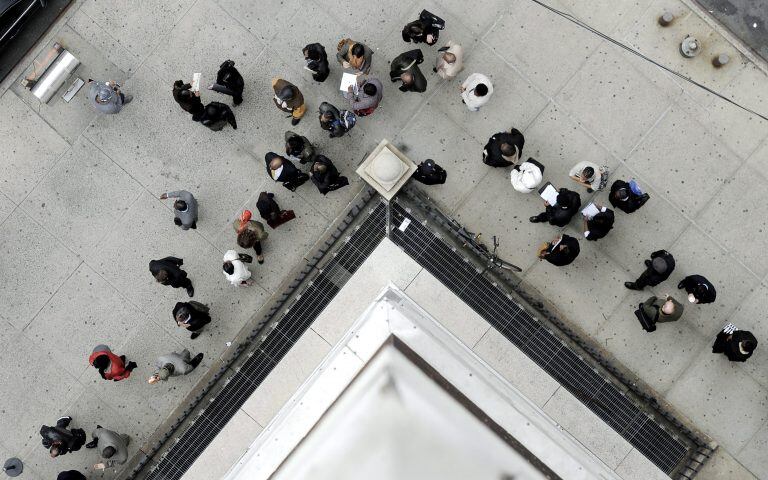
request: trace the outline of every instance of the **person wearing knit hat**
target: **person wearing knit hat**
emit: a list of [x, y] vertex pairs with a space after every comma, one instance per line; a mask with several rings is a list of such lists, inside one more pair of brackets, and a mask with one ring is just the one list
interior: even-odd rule
[[117, 114], [122, 110], [123, 106], [131, 102], [133, 97], [122, 92], [120, 85], [113, 81], [102, 82], [89, 79], [89, 89], [87, 93], [87, 98], [96, 111], [106, 114]]
[[675, 266], [675, 260], [671, 253], [664, 250], [659, 250], [651, 254], [651, 259], [645, 260], [646, 270], [633, 282], [624, 282], [626, 288], [634, 290], [642, 290], [647, 286], [655, 286], [666, 280], [674, 270]]
[[264, 259], [261, 242], [267, 239], [268, 233], [265, 229], [263, 224], [252, 219], [252, 212], [249, 210], [244, 210], [240, 216], [233, 221], [233, 228], [237, 235], [237, 242], [240, 247], [246, 249], [253, 248], [257, 256], [257, 260], [259, 264], [264, 264]]
[[187, 349], [179, 353], [175, 352], [160, 356], [155, 363], [157, 370], [148, 380], [148, 384], [154, 384], [160, 381], [166, 381], [169, 377], [186, 375], [192, 372], [200, 363], [204, 357], [204, 353], [199, 353], [192, 359], [190, 353]]

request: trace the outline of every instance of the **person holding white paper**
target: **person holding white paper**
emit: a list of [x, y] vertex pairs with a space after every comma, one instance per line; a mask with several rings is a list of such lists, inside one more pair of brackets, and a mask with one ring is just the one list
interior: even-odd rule
[[550, 242], [546, 242], [540, 246], [537, 257], [541, 260], [545, 260], [556, 266], [564, 266], [573, 262], [580, 252], [579, 244], [577, 239], [562, 233]]
[[379, 79], [372, 77], [365, 78], [361, 75], [357, 77], [357, 83], [355, 87], [351, 86], [342, 94], [349, 103], [351, 110], [358, 116], [367, 116], [372, 114], [378, 106], [383, 97], [383, 86]]
[[607, 183], [609, 175], [609, 169], [605, 166], [601, 167], [589, 161], [583, 161], [578, 163], [570, 170], [569, 175], [574, 181], [587, 188], [588, 192], [598, 191], [604, 189]]
[[614, 212], [606, 207], [592, 203], [590, 203], [586, 208], [582, 210], [583, 218], [584, 237], [588, 240], [593, 241], [597, 240], [606, 236], [608, 232], [612, 229], [614, 222]]
[[[545, 211], [535, 216], [530, 217], [530, 223], [548, 222], [554, 226], [563, 227], [567, 225], [571, 219], [579, 210], [581, 203], [579, 194], [562, 187], [558, 192], [555, 205], [545, 199]], [[548, 182], [547, 187], [552, 187]]]
[[529, 158], [526, 162], [516, 166], [510, 171], [510, 177], [513, 188], [517, 191], [523, 193], [530, 193], [540, 185], [543, 179], [544, 166], [533, 158]]

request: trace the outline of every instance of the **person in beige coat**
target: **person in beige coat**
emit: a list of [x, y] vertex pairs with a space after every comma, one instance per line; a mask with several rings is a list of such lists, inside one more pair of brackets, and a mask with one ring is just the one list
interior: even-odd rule
[[463, 47], [460, 45], [452, 41], [448, 41], [445, 46], [439, 49], [436, 64], [433, 70], [435, 72], [442, 78], [447, 80], [455, 78], [463, 69]]

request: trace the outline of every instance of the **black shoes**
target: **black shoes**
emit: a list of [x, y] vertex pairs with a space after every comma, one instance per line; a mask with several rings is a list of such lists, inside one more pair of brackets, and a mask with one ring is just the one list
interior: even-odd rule
[[193, 297], [194, 295], [194, 287], [188, 287], [186, 290], [189, 297]]
[[199, 352], [196, 356], [191, 359], [188, 363], [194, 368], [196, 368], [201, 362], [204, 356], [204, 354]]
[[635, 282], [625, 282], [624, 285], [627, 289], [636, 290], [642, 290], [642, 288], [638, 288], [638, 287]]
[[644, 262], [645, 266], [650, 268], [652, 265], [652, 261], [648, 259], [647, 258]]
[[678, 290], [679, 289], [683, 289], [684, 287], [684, 285], [682, 281], [677, 285]]
[[86, 443], [84, 446], [88, 449], [92, 449], [97, 447], [98, 441], [99, 440], [95, 439], [90, 442]]
[[200, 333], [202, 332], [193, 332], [190, 337], [190, 339], [195, 339], [200, 336]]
[[292, 126], [294, 126], [298, 125], [301, 119], [299, 118], [293, 118], [291, 122]]

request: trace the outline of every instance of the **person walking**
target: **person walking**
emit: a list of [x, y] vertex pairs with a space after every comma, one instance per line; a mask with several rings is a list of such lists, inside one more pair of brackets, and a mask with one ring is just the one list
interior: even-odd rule
[[595, 203], [595, 207], [599, 211], [593, 215], [583, 214], [583, 233], [585, 238], [591, 241], [595, 241], [606, 236], [613, 227], [615, 217], [613, 210]]
[[618, 208], [626, 213], [632, 213], [644, 205], [650, 198], [649, 194], [642, 192], [636, 181], [632, 180], [629, 183], [622, 180], [617, 180], [611, 185], [609, 197], [609, 201], [614, 208]]
[[286, 150], [286, 154], [290, 159], [299, 161], [302, 165], [311, 162], [315, 154], [315, 149], [309, 140], [305, 137], [291, 131], [286, 131], [285, 134]]
[[266, 192], [261, 192], [257, 200], [257, 208], [262, 219], [264, 219], [270, 227], [274, 229], [286, 222], [295, 218], [295, 213], [291, 210], [283, 210], [274, 199], [275, 194]]
[[757, 339], [751, 332], [744, 330], [740, 330], [729, 322], [718, 334], [712, 347], [712, 353], [722, 353], [731, 361], [740, 362], [744, 362], [751, 357], [757, 346]]
[[309, 179], [309, 175], [300, 171], [294, 164], [287, 159], [273, 152], [268, 152], [265, 156], [266, 169], [268, 174], [274, 181], [282, 183], [285, 188], [294, 191]]
[[235, 62], [231, 60], [227, 60], [220, 65], [217, 75], [216, 83], [210, 85], [208, 89], [233, 97], [233, 103], [235, 106], [243, 103], [243, 94], [245, 82], [242, 76], [235, 67]]
[[624, 286], [629, 289], [636, 290], [642, 290], [647, 286], [655, 286], [666, 280], [674, 270], [675, 266], [675, 261], [673, 255], [665, 250], [658, 250], [651, 254], [650, 259], [646, 259], [644, 262], [646, 269], [635, 281], [629, 282], [625, 282]]
[[224, 256], [223, 271], [225, 276], [230, 283], [235, 286], [249, 286], [253, 284], [253, 280], [250, 279], [251, 273], [245, 264], [244, 260], [248, 260], [248, 256], [242, 254], [238, 254], [235, 250], [228, 250]]
[[644, 302], [639, 305], [639, 310], [645, 320], [647, 326], [646, 331], [654, 331], [656, 323], [666, 323], [678, 320], [682, 316], [685, 306], [669, 295], [664, 295], [663, 297], [651, 296]]
[[430, 46], [435, 44], [438, 40], [439, 36], [439, 32], [445, 28], [445, 21], [439, 17], [426, 10], [422, 10], [418, 19], [407, 24], [402, 31], [402, 37], [405, 42], [421, 43], [425, 43]]
[[223, 103], [214, 101], [205, 106], [200, 122], [203, 125], [213, 131], [220, 131], [229, 123], [235, 131], [237, 128], [237, 123], [233, 112], [229, 106]]
[[277, 108], [289, 114], [292, 118], [291, 124], [296, 127], [306, 112], [306, 106], [304, 102], [304, 98], [300, 90], [295, 85], [281, 78], [274, 78], [272, 81], [272, 86], [274, 93], [273, 101]]
[[174, 223], [183, 229], [181, 230], [196, 229], [196, 223], [198, 219], [198, 206], [197, 201], [191, 193], [185, 190], [174, 191], [161, 194], [160, 199], [177, 198], [173, 205], [174, 211]]
[[211, 322], [210, 310], [208, 306], [199, 302], [193, 301], [187, 302], [177, 302], [172, 311], [172, 316], [178, 327], [184, 328], [191, 332], [190, 339], [196, 339], [201, 334], [204, 327]]
[[716, 296], [716, 291], [714, 285], [704, 277], [700, 275], [689, 275], [679, 282], [677, 289], [685, 289], [688, 294], [688, 299], [690, 303], [703, 304], [715, 302]]
[[583, 161], [578, 163], [570, 170], [569, 175], [572, 180], [587, 188], [587, 192], [603, 190], [607, 183], [609, 175], [609, 170], [607, 166], [600, 167], [592, 162], [587, 161]]
[[448, 80], [455, 78], [463, 69], [463, 46], [452, 41], [448, 41], [445, 46], [439, 49], [435, 67], [432, 69], [442, 78]]
[[329, 138], [334, 138], [343, 136], [355, 126], [356, 122], [356, 115], [352, 112], [348, 110], [340, 110], [331, 104], [326, 102], [322, 102], [319, 108], [319, 121], [322, 129], [330, 132]]
[[108, 346], [101, 344], [94, 348], [89, 358], [89, 363], [98, 370], [99, 374], [104, 380], [120, 381], [129, 378], [131, 373], [138, 365], [132, 361], [127, 361], [125, 355], [118, 356], [113, 353]]
[[578, 193], [569, 190], [565, 188], [560, 188], [555, 205], [551, 205], [545, 201], [545, 211], [535, 216], [530, 217], [529, 221], [532, 223], [547, 222], [551, 225], [560, 227], [564, 227], [569, 223], [571, 219], [578, 211], [581, 205], [580, 197]]
[[240, 216], [234, 220], [233, 227], [237, 235], [237, 242], [240, 247], [244, 249], [248, 249], [253, 248], [257, 256], [257, 260], [259, 264], [264, 264], [264, 259], [261, 242], [268, 238], [268, 234], [261, 223], [252, 219], [252, 212], [248, 210], [244, 210]]
[[516, 191], [523, 193], [530, 193], [540, 185], [543, 179], [544, 166], [533, 158], [528, 158], [528, 160], [518, 165], [514, 166], [510, 173], [511, 184]]
[[185, 271], [180, 268], [183, 264], [183, 259], [171, 256], [156, 260], [149, 261], [149, 270], [158, 283], [176, 288], [184, 288], [187, 292], [189, 297], [194, 297], [194, 288]]
[[504, 167], [515, 166], [521, 157], [525, 141], [523, 134], [518, 130], [513, 128], [508, 132], [500, 132], [492, 136], [488, 141], [483, 150], [483, 163], [493, 167]]
[[43, 425], [39, 432], [42, 438], [42, 445], [49, 451], [49, 455], [53, 458], [72, 452], [77, 451], [85, 444], [86, 438], [85, 430], [78, 428], [67, 429], [72, 421], [72, 416], [64, 416], [59, 418], [54, 426]]
[[64, 471], [59, 473], [56, 480], [87, 480], [85, 476], [80, 472], [76, 470], [70, 470]]
[[580, 252], [580, 247], [577, 239], [565, 234], [561, 234], [549, 242], [542, 244], [538, 251], [538, 256], [539, 260], [546, 260], [551, 264], [557, 266], [565, 266], [571, 263], [576, 259]]
[[349, 184], [347, 177], [341, 176], [331, 160], [323, 155], [317, 155], [311, 168], [311, 179], [321, 194], [325, 195], [329, 192], [339, 189]]
[[320, 82], [324, 82], [329, 75], [330, 70], [327, 55], [324, 46], [319, 43], [313, 43], [305, 46], [302, 50], [306, 64], [305, 68], [313, 73], [313, 80]]
[[149, 377], [148, 384], [154, 384], [160, 381], [167, 381], [170, 377], [187, 375], [193, 371], [201, 362], [204, 356], [204, 353], [199, 353], [192, 359], [189, 350], [185, 349], [180, 353], [174, 352], [160, 356], [155, 363], [157, 371]]
[[493, 92], [493, 86], [490, 80], [486, 75], [478, 73], [473, 73], [463, 82], [459, 88], [462, 97], [462, 101], [470, 111], [476, 112], [488, 102]]
[[342, 93], [344, 97], [348, 102], [351, 110], [358, 116], [367, 116], [373, 113], [380, 103], [383, 97], [383, 87], [380, 81], [374, 77], [369, 77], [365, 78], [359, 75], [357, 87], [350, 86], [347, 91]]
[[98, 447], [102, 458], [107, 461], [98, 463], [93, 466], [95, 470], [104, 470], [111, 467], [124, 464], [128, 459], [128, 446], [130, 442], [130, 437], [126, 434], [121, 434], [98, 425], [97, 428], [92, 432], [93, 440], [86, 445], [86, 448], [94, 448]]
[[426, 91], [427, 85], [427, 81], [420, 69], [418, 65], [422, 63], [424, 59], [421, 50], [415, 49], [403, 53], [399, 55], [391, 62], [390, 73], [391, 82], [401, 82], [399, 90], [405, 92], [410, 91], [420, 93]]
[[367, 46], [360, 42], [355, 41], [349, 38], [346, 38], [339, 41], [337, 48], [337, 52], [336, 57], [338, 61], [344, 69], [349, 69], [368, 74], [372, 65], [372, 59], [373, 51]]
[[192, 115], [192, 121], [200, 121], [203, 115], [204, 107], [200, 98], [200, 92], [191, 91], [191, 84], [187, 83], [186, 84], [181, 80], [176, 80], [173, 85], [173, 89], [172, 93], [174, 99], [181, 108]]
[[88, 79], [89, 88], [86, 96], [91, 105], [97, 112], [105, 114], [116, 114], [120, 112], [124, 106], [131, 102], [134, 96], [128, 95], [123, 93], [119, 84], [113, 80], [112, 81], [102, 82]]

